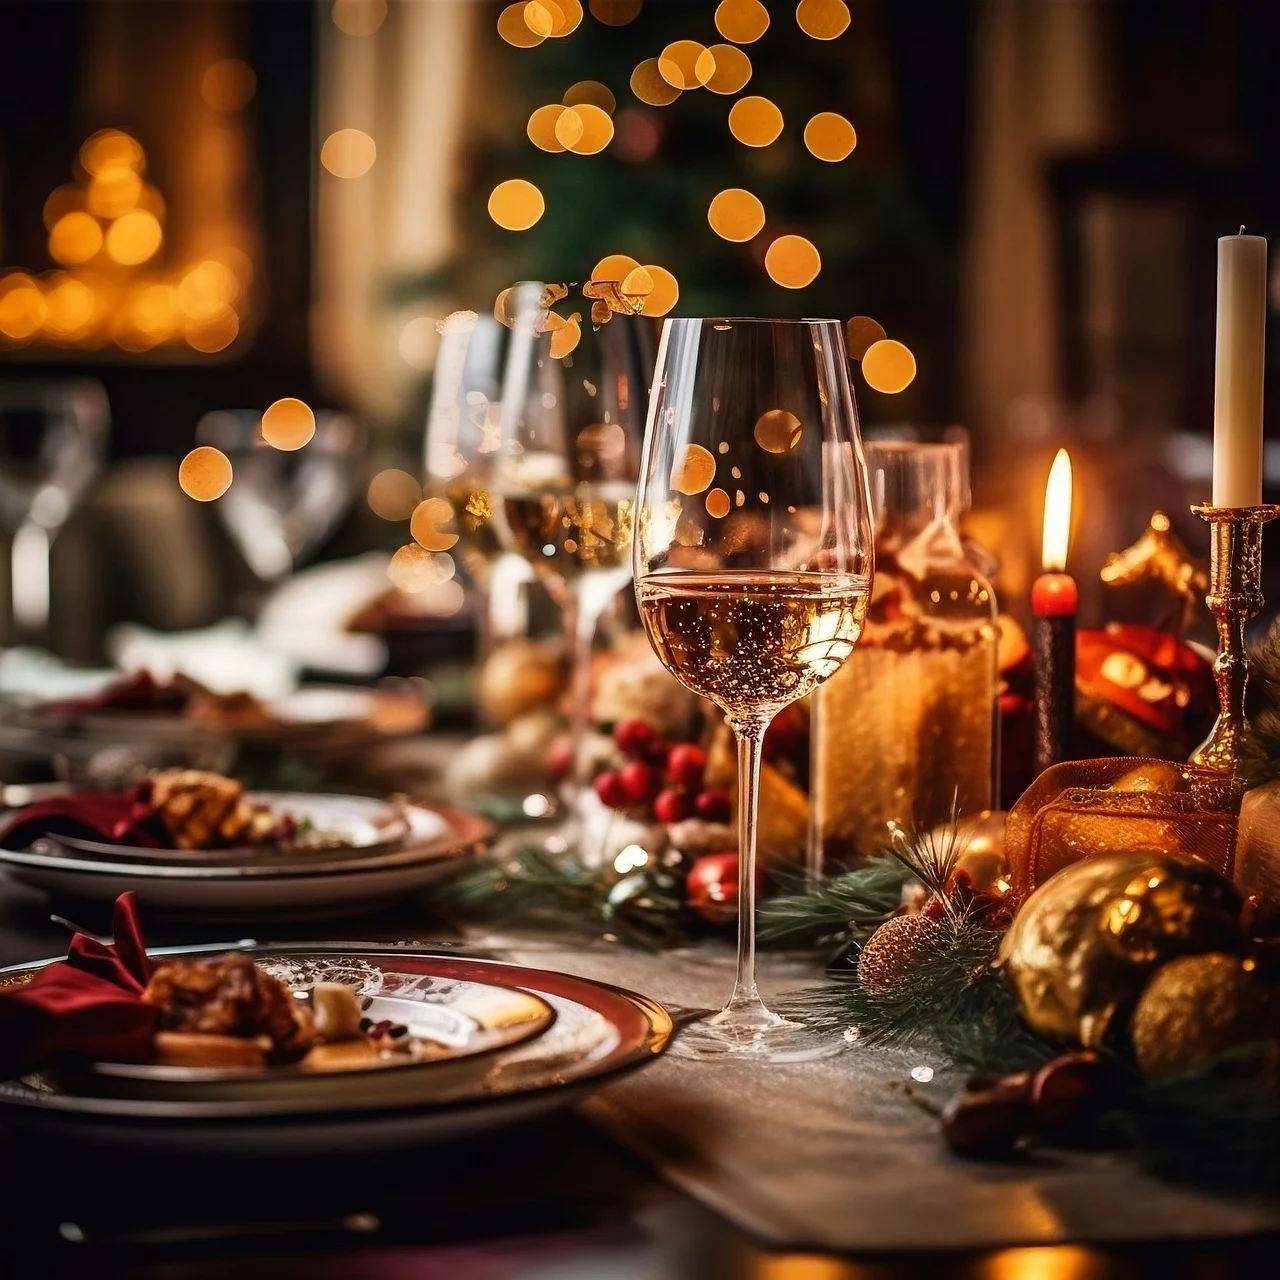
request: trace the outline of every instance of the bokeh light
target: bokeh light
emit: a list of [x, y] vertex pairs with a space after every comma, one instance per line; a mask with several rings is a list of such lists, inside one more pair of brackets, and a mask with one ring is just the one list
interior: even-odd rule
[[331, 133], [326, 139], [321, 150], [321, 163], [328, 172], [339, 178], [353, 179], [363, 176], [375, 164], [377, 151], [375, 141], [368, 133], [356, 128], [344, 128]]
[[177, 291], [173, 286], [162, 284], [153, 284], [144, 287], [135, 295], [129, 309], [129, 317], [136, 330], [153, 345], [171, 338], [179, 328], [180, 318]]
[[84, 212], [68, 212], [58, 219], [48, 236], [48, 248], [50, 255], [55, 261], [65, 264], [81, 264], [95, 257], [103, 245], [102, 228], [95, 218]]
[[565, 145], [557, 138], [556, 125], [566, 108], [561, 104], [548, 104], [535, 109], [529, 116], [526, 131], [529, 138], [539, 149], [552, 153], [558, 153], [566, 150]]
[[731, 506], [729, 495], [724, 489], [716, 487], [708, 492], [705, 501], [705, 506], [708, 514], [717, 519], [723, 518], [729, 513]]
[[760, 38], [768, 28], [770, 20], [768, 9], [758, 0], [722, 0], [715, 12], [714, 19], [716, 28], [725, 39], [736, 44], [752, 43]]
[[633, 93], [640, 101], [653, 106], [665, 106], [675, 101], [680, 96], [681, 90], [666, 80], [661, 74], [658, 57], [645, 59], [635, 67], [630, 78], [630, 86]]
[[36, 280], [25, 273], [13, 273], [0, 280], [0, 335], [15, 341], [26, 341], [39, 332], [47, 317], [47, 304]]
[[714, 72], [704, 85], [707, 89], [718, 94], [729, 95], [739, 92], [748, 82], [752, 73], [752, 65], [749, 58], [742, 50], [731, 44], [717, 44], [710, 47], [709, 52], [715, 63]]
[[137, 206], [142, 194], [143, 183], [136, 171], [123, 165], [113, 165], [105, 167], [92, 178], [84, 198], [89, 212], [100, 217], [117, 218]]
[[598, 107], [611, 116], [616, 108], [616, 97], [608, 87], [599, 81], [593, 80], [583, 80], [573, 83], [563, 96], [562, 101], [563, 106], [576, 106], [588, 104]]
[[643, 0], [589, 0], [588, 8], [591, 15], [603, 24], [614, 26], [625, 26], [636, 18], [642, 9]]
[[58, 221], [68, 213], [84, 210], [84, 190], [76, 184], [65, 184], [57, 188], [47, 197], [42, 210], [42, 215], [45, 228], [51, 231]]
[[263, 414], [261, 422], [261, 433], [265, 442], [275, 448], [285, 451], [294, 451], [303, 447], [311, 440], [315, 432], [315, 415], [311, 408], [302, 400], [292, 397], [285, 397], [274, 402]]
[[895, 394], [905, 389], [913, 380], [917, 371], [915, 358], [911, 351], [901, 342], [886, 338], [872, 344], [863, 355], [861, 365], [863, 375], [869, 386], [878, 391], [889, 394]]
[[224, 311], [237, 296], [240, 288], [236, 275], [226, 263], [219, 260], [209, 259], [196, 264], [184, 273], [177, 288], [178, 303], [184, 315], [193, 320], [211, 319]]
[[45, 294], [46, 314], [43, 329], [53, 339], [61, 341], [73, 341], [83, 336], [93, 323], [95, 312], [93, 292], [84, 282], [72, 276], [64, 276]]
[[141, 173], [145, 167], [145, 156], [141, 145], [129, 135], [117, 129], [103, 129], [90, 136], [81, 147], [79, 158], [85, 173], [96, 175], [108, 167], [123, 166]]
[[691, 443], [677, 459], [671, 476], [671, 488], [680, 493], [691, 496], [701, 493], [710, 487], [715, 476], [716, 464], [714, 456], [703, 446]]
[[784, 122], [781, 111], [770, 99], [756, 95], [749, 95], [735, 102], [729, 113], [729, 128], [734, 137], [744, 145], [759, 147], [770, 145], [782, 132]]
[[418, 316], [406, 321], [396, 342], [400, 357], [411, 367], [425, 372], [431, 368], [438, 345], [439, 334], [435, 320], [428, 316]]
[[247, 62], [237, 58], [223, 58], [207, 67], [201, 78], [201, 96], [206, 105], [217, 111], [230, 114], [242, 110], [255, 96], [257, 85], [257, 76]]
[[729, 241], [744, 242], [753, 238], [765, 225], [766, 215], [763, 203], [752, 193], [742, 188], [730, 188], [721, 191], [712, 199], [708, 211], [708, 221], [716, 234]]
[[497, 19], [497, 29], [500, 37], [510, 45], [520, 48], [532, 48], [542, 43], [545, 37], [531, 30], [526, 21], [524, 0], [519, 0], [504, 7]]
[[156, 215], [144, 210], [133, 210], [116, 219], [108, 229], [105, 240], [106, 252], [113, 261], [126, 266], [138, 265], [150, 259], [159, 249], [163, 240], [163, 232]]
[[578, 319], [570, 319], [555, 329], [552, 333], [549, 346], [550, 354], [554, 359], [563, 359], [574, 351], [581, 340], [581, 328]]
[[527, 230], [538, 222], [545, 211], [545, 202], [541, 192], [533, 183], [523, 179], [509, 179], [498, 184], [491, 193], [488, 202], [488, 214], [497, 225], [511, 231]]
[[705, 46], [695, 40], [683, 39], [669, 43], [658, 57], [658, 73], [668, 84], [682, 90], [695, 89], [707, 83], [714, 75], [716, 67], [715, 60]]
[[784, 454], [795, 448], [802, 436], [802, 426], [799, 418], [787, 410], [776, 408], [767, 411], [758, 418], [754, 430], [754, 438], [758, 446], [765, 451], [774, 454]]
[[610, 281], [619, 283], [626, 278], [629, 273], [640, 266], [637, 260], [625, 254], [610, 254], [598, 261], [591, 273], [591, 281]]
[[372, 35], [381, 27], [387, 16], [388, 9], [387, 0], [334, 0], [331, 13], [333, 24], [346, 34], [357, 37]]
[[856, 132], [852, 124], [842, 115], [832, 112], [821, 112], [813, 116], [807, 123], [803, 134], [806, 147], [815, 157], [828, 162], [839, 162], [851, 154], [856, 145]]
[[212, 501], [222, 496], [231, 485], [233, 478], [232, 463], [223, 452], [211, 446], [199, 446], [188, 453], [180, 463], [178, 475], [180, 487], [189, 497], [202, 502]]
[[571, 149], [578, 144], [584, 135], [585, 125], [584, 117], [575, 109], [562, 107], [555, 119], [553, 129], [554, 139], [561, 149]]
[[652, 289], [646, 297], [641, 314], [650, 317], [662, 317], [674, 308], [679, 298], [679, 286], [676, 278], [669, 270], [654, 264], [647, 264], [644, 268], [652, 279]]
[[372, 477], [367, 490], [368, 505], [377, 516], [386, 521], [409, 520], [422, 498], [422, 487], [412, 475], [402, 469], [389, 468], [381, 471]]
[[853, 316], [847, 323], [846, 328], [847, 345], [849, 354], [852, 359], [861, 360], [871, 346], [886, 337], [886, 332], [882, 325], [870, 316]]
[[844, 0], [799, 0], [796, 10], [796, 21], [802, 31], [813, 38], [821, 40], [834, 40], [847, 29], [851, 21], [851, 14]]
[[227, 348], [234, 342], [239, 333], [239, 318], [231, 307], [224, 306], [212, 315], [188, 320], [183, 326], [183, 338], [191, 348], [205, 354], [214, 354]]
[[452, 505], [444, 497], [430, 497], [418, 503], [412, 513], [410, 520], [410, 532], [416, 543], [429, 552], [441, 552], [449, 550], [459, 541], [457, 532], [440, 527], [451, 523], [454, 517]]
[[566, 114], [572, 113], [578, 117], [582, 124], [582, 130], [575, 142], [568, 144], [568, 149], [576, 154], [587, 155], [597, 154], [605, 149], [614, 136], [614, 126], [610, 115], [600, 107], [592, 104], [583, 104], [576, 107], [566, 108]]
[[817, 248], [803, 236], [791, 234], [781, 236], [773, 241], [766, 252], [765, 263], [766, 271], [774, 282], [784, 287], [796, 289], [805, 287], [815, 279], [821, 270], [821, 260]]
[[394, 586], [401, 591], [410, 594], [417, 593], [445, 580], [433, 554], [416, 543], [410, 543], [398, 549], [391, 558], [387, 571], [388, 577]]

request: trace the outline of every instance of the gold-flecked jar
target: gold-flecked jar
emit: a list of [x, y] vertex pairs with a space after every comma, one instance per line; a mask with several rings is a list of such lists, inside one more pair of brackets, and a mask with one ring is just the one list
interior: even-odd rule
[[924, 831], [949, 818], [954, 806], [965, 815], [991, 808], [998, 762], [998, 632], [994, 591], [962, 543], [958, 523], [970, 500], [966, 444], [881, 441], [867, 444], [867, 463], [876, 523], [875, 574], [868, 620], [858, 647], [815, 697], [812, 740], [813, 862], [871, 855], [888, 844], [893, 826]]

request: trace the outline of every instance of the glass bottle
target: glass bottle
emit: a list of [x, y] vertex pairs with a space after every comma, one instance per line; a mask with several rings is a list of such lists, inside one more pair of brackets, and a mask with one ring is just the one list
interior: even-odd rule
[[966, 443], [868, 442], [867, 463], [876, 529], [874, 582], [868, 619], [860, 645], [815, 696], [812, 738], [812, 839], [809, 867], [817, 873], [825, 861], [867, 857], [888, 845], [894, 827], [922, 832], [948, 819], [953, 810], [969, 815], [992, 807], [998, 768], [998, 631], [994, 591], [962, 542], [958, 524], [970, 501]]

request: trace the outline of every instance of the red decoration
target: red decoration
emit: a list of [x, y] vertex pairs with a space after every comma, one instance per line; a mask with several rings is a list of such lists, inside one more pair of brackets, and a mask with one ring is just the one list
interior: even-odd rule
[[[701, 856], [695, 861], [686, 878], [686, 896], [690, 906], [708, 921], [718, 924], [731, 920], [736, 916], [739, 893], [739, 858], [735, 850]], [[757, 868], [757, 892], [763, 886], [763, 874]]]
[[1036, 578], [1032, 586], [1031, 599], [1033, 613], [1041, 619], [1076, 614], [1078, 607], [1078, 588], [1074, 579], [1066, 573], [1046, 573]]

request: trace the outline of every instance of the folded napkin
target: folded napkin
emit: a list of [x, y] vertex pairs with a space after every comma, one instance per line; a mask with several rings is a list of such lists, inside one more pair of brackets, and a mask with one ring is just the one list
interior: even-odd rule
[[148, 848], [165, 847], [170, 843], [162, 838], [162, 829], [153, 823], [155, 809], [146, 793], [138, 786], [122, 792], [104, 793], [72, 793], [53, 796], [24, 807], [6, 825], [0, 826], [0, 847], [18, 850], [26, 849], [42, 836], [70, 835], [110, 843], [126, 843]]
[[116, 900], [113, 925], [114, 942], [107, 945], [79, 933], [72, 939], [66, 960], [49, 964], [24, 986], [0, 989], [0, 1079], [10, 1079], [57, 1057], [70, 1056], [117, 1061], [144, 1061], [150, 1057], [158, 1010], [141, 999], [152, 971], [138, 923], [134, 895], [127, 891]]

